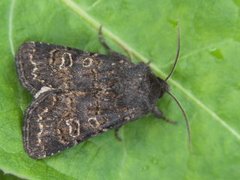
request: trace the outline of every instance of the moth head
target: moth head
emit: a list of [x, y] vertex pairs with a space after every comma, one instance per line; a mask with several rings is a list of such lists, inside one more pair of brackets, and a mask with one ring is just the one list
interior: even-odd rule
[[165, 92], [170, 90], [168, 83], [164, 80], [160, 78], [157, 78], [157, 80], [159, 84], [159, 92], [160, 90], [159, 94], [159, 98], [163, 96]]

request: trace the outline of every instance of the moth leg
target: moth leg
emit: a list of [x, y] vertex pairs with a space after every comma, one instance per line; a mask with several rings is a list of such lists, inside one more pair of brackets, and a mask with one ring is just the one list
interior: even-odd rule
[[[102, 24], [99, 28], [98, 37], [99, 37], [99, 41], [103, 47], [104, 47], [108, 54], [109, 55], [111, 55], [117, 57], [126, 57], [121, 54], [111, 49], [108, 44], [107, 44], [102, 32]], [[124, 50], [128, 55], [129, 60], [133, 59], [131, 58], [131, 53], [124, 48], [123, 48]]]
[[121, 139], [119, 132], [120, 128], [119, 126], [118, 128], [114, 129], [114, 134], [116, 138], [118, 141], [122, 141], [122, 137]]
[[104, 36], [103, 38], [102, 28], [102, 24], [99, 28], [98, 37], [99, 37], [99, 41], [103, 47], [104, 47], [108, 54], [112, 54], [114, 51], [110, 48], [106, 42]]
[[156, 117], [161, 119], [168, 123], [172, 124], [176, 124], [178, 122], [169, 119], [166, 117], [165, 116], [163, 113], [164, 112], [162, 112], [155, 106], [152, 112]]
[[149, 60], [145, 63], [144, 64], [149, 67], [150, 67], [150, 65], [152, 62], [152, 60]]

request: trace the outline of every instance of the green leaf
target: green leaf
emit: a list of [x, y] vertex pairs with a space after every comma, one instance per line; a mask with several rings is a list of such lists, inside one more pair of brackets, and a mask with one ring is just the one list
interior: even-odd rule
[[[240, 175], [240, 125], [239, 121], [240, 93], [240, 60], [240, 1], [212, 0], [207, 1], [191, 0], [131, 0], [81, 0], [76, 1], [68, 0], [35, 1], [27, 0], [1, 0], [0, 5], [1, 16], [0, 27], [0, 55], [1, 59], [0, 74], [0, 168], [6, 173], [10, 173], [22, 178], [33, 179], [238, 179]], [[172, 92], [176, 95], [186, 111], [190, 120], [192, 135], [192, 149], [188, 149], [186, 129], [181, 112], [171, 98], [166, 96], [158, 102], [159, 106], [170, 119], [178, 120], [178, 124], [174, 126], [161, 121], [150, 115], [124, 126], [120, 131], [123, 140], [120, 142], [115, 139], [113, 131], [109, 131], [65, 151], [55, 156], [42, 160], [32, 160], [23, 150], [21, 132], [24, 112], [33, 97], [21, 86], [16, 73], [14, 58], [17, 48], [26, 40], [41, 41], [74, 47], [88, 51], [104, 52], [98, 41], [97, 33], [100, 23], [104, 28], [104, 34], [111, 47], [117, 51], [125, 53], [124, 49], [132, 55], [135, 62], [151, 62], [150, 66], [157, 75], [164, 78], [170, 70], [176, 50], [177, 38], [177, 25], [178, 21], [181, 32], [181, 56], [173, 77], [168, 81], [172, 88]]]

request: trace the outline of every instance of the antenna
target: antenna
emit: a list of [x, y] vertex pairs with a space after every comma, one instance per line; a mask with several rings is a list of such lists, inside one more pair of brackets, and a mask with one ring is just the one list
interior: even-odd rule
[[166, 81], [170, 78], [174, 71], [179, 58], [180, 50], [180, 29], [178, 25], [178, 30], [177, 45], [177, 50], [175, 60], [172, 68], [171, 71], [167, 77], [166, 77], [165, 81]]
[[191, 145], [191, 134], [189, 122], [186, 114], [182, 106], [175, 96], [171, 93], [168, 91], [165, 92], [168, 93], [175, 101], [181, 110], [183, 115], [185, 119], [187, 130], [189, 144]]

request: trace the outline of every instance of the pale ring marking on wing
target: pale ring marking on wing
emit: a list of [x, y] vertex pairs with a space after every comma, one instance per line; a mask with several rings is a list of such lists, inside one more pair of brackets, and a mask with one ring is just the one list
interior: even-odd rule
[[[71, 67], [73, 63], [72, 54], [67, 52], [64, 52], [61, 58], [62, 61], [59, 67], [59, 69], [62, 69], [64, 67], [62, 66], [67, 67]], [[66, 63], [67, 59], [64, 58], [68, 57], [70, 61], [69, 65], [66, 65]]]
[[82, 63], [83, 67], [90, 67], [93, 63], [93, 59], [88, 57], [84, 59], [83, 59]]
[[[100, 124], [97, 119], [96, 117], [90, 117], [88, 120], [89, 123], [91, 127], [96, 128], [97, 128], [101, 125]], [[95, 125], [93, 123], [94, 121]]]

